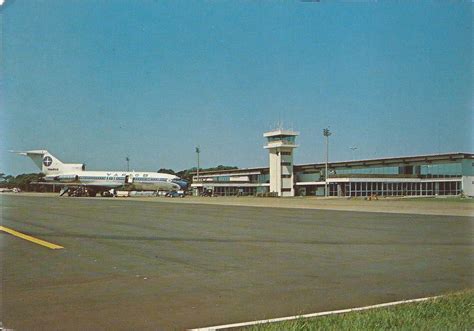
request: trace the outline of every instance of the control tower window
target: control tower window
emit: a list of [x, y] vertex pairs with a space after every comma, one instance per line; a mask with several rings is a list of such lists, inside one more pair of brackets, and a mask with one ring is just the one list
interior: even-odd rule
[[268, 142], [272, 142], [281, 141], [289, 143], [295, 143], [295, 136], [286, 136], [280, 135], [278, 136], [274, 136], [268, 137]]

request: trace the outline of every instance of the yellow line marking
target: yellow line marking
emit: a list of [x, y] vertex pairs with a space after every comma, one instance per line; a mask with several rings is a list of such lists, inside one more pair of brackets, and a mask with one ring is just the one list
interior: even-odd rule
[[64, 248], [64, 247], [36, 238], [16, 231], [6, 227], [2, 226], [0, 226], [0, 231], [3, 231], [12, 235], [23, 239], [46, 247], [52, 249], [60, 249]]

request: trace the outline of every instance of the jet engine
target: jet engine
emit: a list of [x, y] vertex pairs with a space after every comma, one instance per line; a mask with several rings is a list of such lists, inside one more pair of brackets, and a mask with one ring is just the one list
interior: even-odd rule
[[58, 175], [58, 176], [53, 177], [54, 181], [63, 182], [77, 182], [79, 179], [78, 175]]

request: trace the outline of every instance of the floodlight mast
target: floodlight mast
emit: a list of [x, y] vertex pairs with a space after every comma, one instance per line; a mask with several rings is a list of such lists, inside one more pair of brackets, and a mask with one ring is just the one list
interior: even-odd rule
[[327, 197], [329, 196], [328, 191], [328, 179], [329, 175], [328, 171], [329, 147], [329, 137], [332, 133], [330, 132], [329, 128], [325, 128], [324, 130], [323, 128], [323, 136], [327, 137], [326, 138], [326, 156], [325, 175], [325, 196]]
[[197, 156], [197, 165], [196, 180], [199, 181], [199, 176], [200, 160], [200, 148], [198, 145], [195, 149]]

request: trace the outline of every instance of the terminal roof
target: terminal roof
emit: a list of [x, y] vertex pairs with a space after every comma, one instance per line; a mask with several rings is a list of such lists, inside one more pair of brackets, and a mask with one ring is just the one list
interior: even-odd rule
[[[433, 162], [452, 161], [463, 159], [474, 159], [474, 153], [455, 152], [455, 153], [430, 154], [410, 156], [389, 157], [385, 158], [367, 159], [344, 161], [333, 161], [329, 162], [329, 167], [354, 167], [373, 166], [400, 165], [410, 163], [419, 163], [425, 162], [429, 163]], [[261, 167], [247, 168], [227, 170], [201, 171], [200, 176], [222, 173], [225, 171], [226, 175], [252, 171], [259, 171], [264, 172], [269, 170], [268, 166]], [[319, 163], [301, 164], [294, 164], [294, 171], [303, 171], [307, 169], [323, 168], [325, 165], [324, 161]]]

